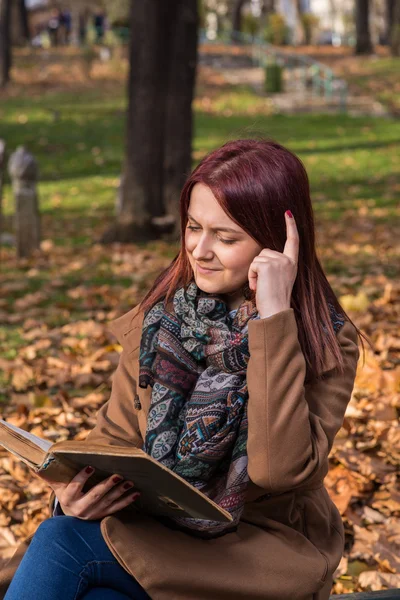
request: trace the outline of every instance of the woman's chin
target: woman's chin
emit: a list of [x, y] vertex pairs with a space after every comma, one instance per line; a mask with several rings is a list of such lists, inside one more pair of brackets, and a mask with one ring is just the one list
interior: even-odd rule
[[195, 281], [198, 288], [203, 291], [207, 293], [213, 293], [218, 294], [222, 293], [221, 287], [219, 286], [215, 283], [208, 281], [203, 277], [199, 276], [201, 277], [195, 277]]

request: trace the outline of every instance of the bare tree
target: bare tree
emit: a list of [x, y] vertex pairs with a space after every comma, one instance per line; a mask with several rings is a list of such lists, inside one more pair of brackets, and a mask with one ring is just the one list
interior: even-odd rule
[[275, 12], [276, 9], [275, 4], [276, 4], [275, 0], [262, 0], [261, 9], [261, 13], [263, 14], [267, 14]]
[[171, 56], [168, 89], [164, 152], [163, 197], [165, 211], [175, 217], [175, 237], [178, 237], [180, 225], [179, 218], [179, 196], [184, 182], [191, 169], [192, 143], [192, 108], [197, 60], [197, 45], [198, 13], [195, 0], [180, 2], [182, 6], [178, 12], [172, 33]]
[[264, 29], [266, 26], [268, 21], [269, 15], [275, 12], [275, 0], [262, 0], [261, 3], [260, 25], [260, 29]]
[[[306, 35], [302, 20], [302, 17], [304, 13], [302, 1], [300, 0], [292, 0], [294, 15], [295, 13], [295, 23], [293, 32], [294, 34], [294, 43], [301, 43], [301, 41], [305, 42]], [[300, 39], [303, 38], [303, 40]]]
[[[186, 173], [190, 168], [190, 156], [192, 120], [191, 111], [197, 51], [197, 0], [171, 0], [167, 3], [156, 0], [131, 0], [130, 22], [131, 26], [130, 55], [130, 71], [128, 85], [128, 109], [126, 139], [126, 151], [120, 193], [120, 205], [116, 222], [105, 232], [102, 242], [120, 241], [124, 242], [146, 240], [160, 237], [159, 219], [165, 217], [166, 209], [177, 213], [178, 191]], [[166, 189], [167, 197], [163, 197]]]
[[232, 9], [232, 41], [236, 42], [240, 41], [238, 34], [242, 31], [242, 15], [244, 6], [248, 0], [235, 0]]
[[385, 43], [390, 44], [391, 42], [391, 31], [393, 24], [393, 20], [395, 4], [395, 0], [386, 0], [385, 5]]
[[0, 0], [0, 87], [5, 87], [9, 81], [10, 77], [11, 64], [12, 60], [11, 49], [11, 0]]
[[387, 20], [387, 26], [386, 31], [387, 41], [390, 45], [392, 56], [400, 56], [400, 2], [397, 0], [387, 0], [387, 15], [386, 13]]
[[356, 43], [355, 54], [371, 54], [373, 50], [371, 39], [369, 21], [369, 11], [370, 5], [369, 0], [356, 0], [355, 9], [356, 37]]
[[23, 40], [28, 41], [30, 40], [30, 34], [28, 21], [28, 17], [26, 5], [26, 0], [18, 0], [18, 11], [20, 35]]

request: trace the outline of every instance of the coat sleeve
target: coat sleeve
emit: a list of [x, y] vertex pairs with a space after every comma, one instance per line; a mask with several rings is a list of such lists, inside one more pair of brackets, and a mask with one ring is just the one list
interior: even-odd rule
[[249, 321], [249, 346], [250, 356], [247, 368], [247, 376], [249, 396], [248, 407], [248, 440], [247, 445], [249, 477], [255, 484], [271, 493], [280, 493], [298, 487], [314, 486], [318, 483], [322, 483], [328, 471], [328, 457], [335, 436], [342, 424], [346, 408], [352, 394], [359, 355], [356, 328], [347, 320], [337, 334], [345, 362], [345, 371], [343, 375], [339, 374], [332, 361], [321, 380], [305, 385], [306, 363], [298, 338], [298, 331], [294, 310], [290, 308], [264, 319]]

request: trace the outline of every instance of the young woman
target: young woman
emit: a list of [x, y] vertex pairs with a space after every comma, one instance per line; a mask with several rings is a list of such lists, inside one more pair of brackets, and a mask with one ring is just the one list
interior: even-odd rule
[[124, 509], [138, 498], [133, 482], [119, 482], [113, 475], [83, 495], [82, 488], [92, 474], [84, 469], [68, 484], [54, 484], [50, 509], [57, 494], [59, 516], [45, 520], [8, 565], [2, 581], [11, 581], [5, 600], [98, 600], [111, 599], [196, 600], [327, 600], [344, 546], [344, 530], [341, 517], [322, 483], [328, 471], [328, 456], [351, 396], [359, 357], [358, 332], [339, 304], [317, 258], [308, 177], [300, 159], [279, 144], [266, 140], [232, 140], [206, 157], [186, 181], [180, 200], [182, 238], [180, 252], [156, 281], [142, 302], [111, 325], [123, 349], [108, 402], [99, 411], [96, 425], [86, 438], [92, 442], [139, 447], [186, 479], [231, 513], [231, 524], [188, 518], [157, 518]]

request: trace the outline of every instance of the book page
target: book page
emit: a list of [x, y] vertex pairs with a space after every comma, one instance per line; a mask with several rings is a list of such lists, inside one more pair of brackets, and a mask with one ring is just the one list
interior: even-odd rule
[[53, 442], [43, 439], [22, 429], [10, 423], [0, 419], [0, 423], [4, 424], [4, 426], [15, 431], [16, 432], [26, 439], [28, 439], [39, 447], [46, 452], [48, 451], [53, 444]]

